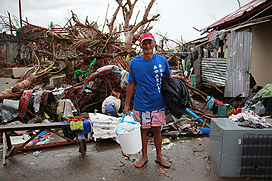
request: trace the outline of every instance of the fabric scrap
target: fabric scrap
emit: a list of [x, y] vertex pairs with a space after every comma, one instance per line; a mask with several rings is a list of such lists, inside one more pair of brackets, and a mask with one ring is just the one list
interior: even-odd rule
[[112, 116], [116, 117], [116, 113], [113, 105], [112, 104], [108, 104], [105, 110], [105, 113], [103, 114], [108, 115], [106, 114], [111, 113], [112, 115]]
[[38, 91], [34, 97], [33, 104], [34, 111], [35, 113], [39, 112], [40, 108], [41, 99], [42, 93], [42, 91]]
[[266, 84], [265, 87], [264, 86], [261, 90], [260, 89], [257, 93], [252, 99], [257, 99], [258, 97], [267, 98], [272, 97], [272, 84]]
[[248, 110], [250, 111], [247, 111], [240, 113], [236, 115], [232, 114], [229, 118], [232, 122], [233, 121], [240, 123], [238, 125], [240, 126], [256, 128], [267, 128], [272, 127], [270, 123], [265, 120], [265, 118], [260, 117], [252, 111]]
[[77, 111], [70, 99], [65, 99], [65, 104], [63, 117], [74, 117], [73, 112], [77, 112]]
[[71, 131], [78, 130], [84, 130], [83, 121], [70, 121], [70, 127]]
[[64, 110], [65, 100], [59, 100], [58, 103], [57, 111], [56, 112], [58, 115], [64, 112]]

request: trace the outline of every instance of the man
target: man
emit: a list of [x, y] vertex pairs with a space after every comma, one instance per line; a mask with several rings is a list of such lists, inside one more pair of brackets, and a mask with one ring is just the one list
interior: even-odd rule
[[159, 163], [163, 166], [169, 168], [171, 164], [165, 160], [161, 155], [162, 141], [161, 129], [165, 122], [165, 118], [164, 103], [163, 96], [161, 90], [162, 79], [162, 75], [170, 76], [171, 72], [167, 60], [163, 57], [154, 53], [154, 48], [156, 44], [154, 37], [151, 33], [148, 32], [141, 35], [139, 39], [140, 45], [141, 50], [142, 48], [143, 54], [138, 56], [131, 60], [129, 68], [128, 85], [126, 93], [126, 97], [124, 109], [124, 113], [128, 112], [130, 108], [130, 101], [134, 92], [134, 100], [133, 113], [137, 120], [141, 125], [142, 149], [142, 156], [139, 160], [135, 162], [135, 166], [138, 168], [142, 167], [148, 160], [147, 151], [147, 132], [148, 128], [152, 128], [154, 135], [154, 140], [156, 148], [156, 154], [157, 154], [155, 162]]

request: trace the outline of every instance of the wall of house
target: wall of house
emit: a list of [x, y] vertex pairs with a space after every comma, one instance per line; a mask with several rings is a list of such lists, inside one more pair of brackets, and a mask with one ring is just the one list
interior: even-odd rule
[[262, 86], [263, 87], [267, 84], [272, 84], [272, 30], [272, 23], [271, 21], [269, 22], [254, 26], [252, 29], [253, 37], [252, 57], [251, 68], [251, 72], [256, 81], [258, 86]]

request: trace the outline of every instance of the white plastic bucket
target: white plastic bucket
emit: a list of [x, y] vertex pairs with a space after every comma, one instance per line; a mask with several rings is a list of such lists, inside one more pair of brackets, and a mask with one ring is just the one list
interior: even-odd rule
[[119, 123], [116, 128], [116, 133], [118, 133], [117, 138], [118, 143], [120, 143], [122, 150], [124, 154], [134, 154], [139, 152], [142, 148], [141, 134], [140, 127], [141, 127], [140, 123], [136, 122], [121, 122], [123, 123]]

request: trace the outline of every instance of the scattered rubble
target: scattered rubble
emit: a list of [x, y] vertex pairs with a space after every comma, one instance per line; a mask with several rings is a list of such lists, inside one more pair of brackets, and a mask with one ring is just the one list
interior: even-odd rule
[[[17, 54], [11, 62], [7, 62], [2, 53], [0, 59], [1, 77], [16, 79], [16, 83], [0, 92], [0, 124], [26, 124], [48, 122], [61, 122], [75, 116], [89, 119], [93, 122], [95, 142], [98, 139], [116, 138], [112, 128], [116, 126], [118, 118], [110, 118], [101, 129], [95, 126], [103, 123], [92, 119], [96, 112], [102, 112], [101, 107], [103, 101], [110, 95], [117, 96], [121, 99], [120, 112], [121, 116], [125, 97], [126, 81], [130, 60], [139, 54], [136, 49], [137, 34], [135, 33], [130, 43], [121, 42], [120, 38], [122, 31], [112, 30], [112, 23], [109, 34], [99, 30], [95, 22], [89, 23], [87, 19], [85, 23], [80, 22], [72, 11], [72, 17], [63, 28], [57, 28], [52, 25], [50, 29], [45, 28], [22, 21], [26, 24], [23, 28], [10, 27], [17, 31], [17, 36], [9, 36], [10, 40], [16, 40]], [[272, 115], [268, 108], [271, 103], [271, 88], [258, 94], [266, 97], [250, 97], [243, 99], [238, 96], [231, 100], [217, 99], [215, 94], [211, 95], [195, 87], [190, 77], [191, 71], [184, 71], [184, 65], [180, 66], [179, 62], [186, 58], [188, 53], [184, 47], [182, 53], [169, 53], [160, 45], [156, 47], [168, 60], [173, 73], [173, 77], [182, 81], [189, 94], [189, 100], [184, 115], [179, 120], [167, 111], [167, 124], [163, 128], [163, 135], [176, 140], [179, 136], [209, 134], [209, 131], [201, 128], [209, 127], [210, 120], [215, 117], [227, 117], [233, 114], [238, 114], [242, 107], [259, 109], [260, 106], [252, 105], [258, 99], [260, 104], [264, 103], [260, 116]], [[155, 15], [150, 20], [140, 21], [142, 25], [155, 20], [160, 15]], [[24, 132], [14, 132], [14, 135], [33, 134]], [[190, 69], [193, 65], [188, 62], [186, 70]], [[106, 134], [99, 135], [103, 130]], [[165, 37], [160, 41], [166, 41]]]

